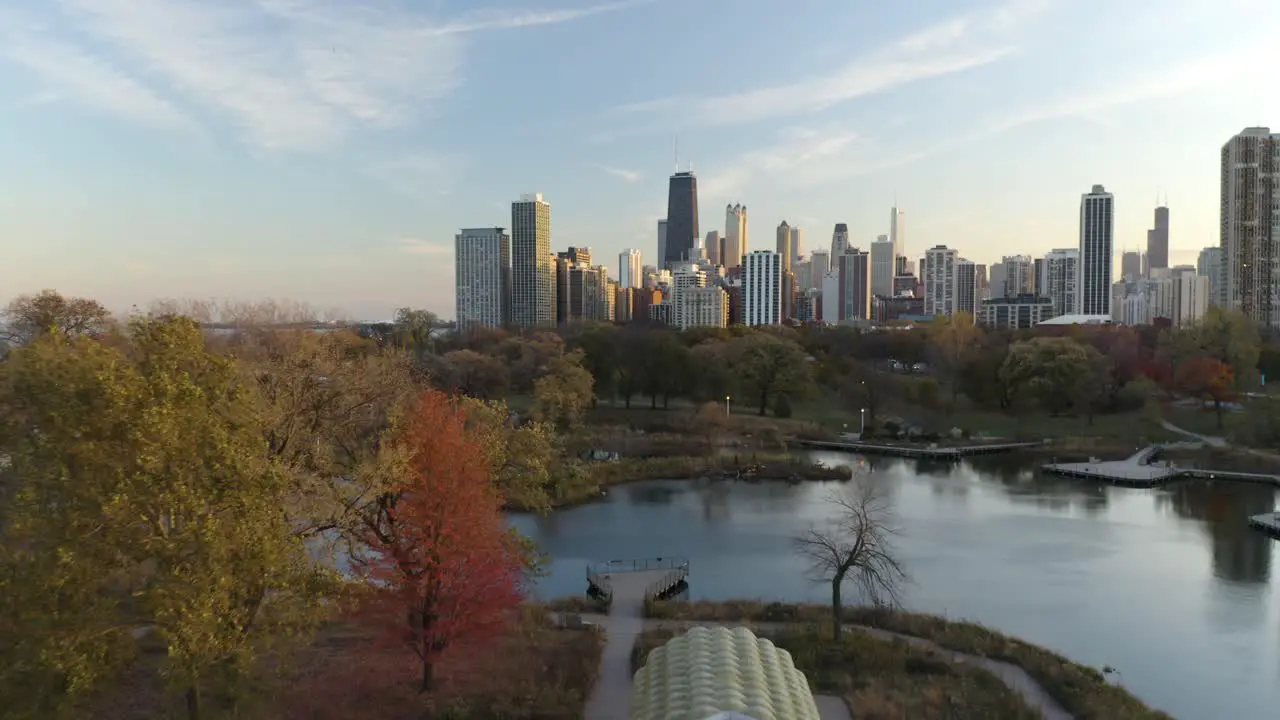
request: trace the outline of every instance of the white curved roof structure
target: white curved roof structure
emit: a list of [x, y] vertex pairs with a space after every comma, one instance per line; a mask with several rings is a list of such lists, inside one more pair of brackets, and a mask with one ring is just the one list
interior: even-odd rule
[[750, 720], [819, 720], [818, 710], [804, 674], [796, 669], [789, 653], [775, 647], [770, 640], [758, 638], [746, 628], [713, 628], [697, 627], [651, 652], [647, 662], [634, 676], [630, 720], [710, 720], [714, 718], [744, 718]]

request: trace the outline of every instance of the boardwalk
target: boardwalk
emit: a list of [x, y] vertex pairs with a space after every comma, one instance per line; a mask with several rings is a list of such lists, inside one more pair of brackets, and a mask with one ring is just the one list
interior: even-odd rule
[[1202, 479], [1260, 483], [1280, 486], [1280, 476], [1268, 474], [1193, 468], [1183, 468], [1166, 462], [1152, 461], [1162, 446], [1152, 445], [1123, 460], [1076, 463], [1057, 463], [1040, 466], [1043, 471], [1064, 476], [1098, 480], [1129, 487], [1150, 488], [1181, 479]]
[[795, 439], [790, 441], [797, 445], [811, 448], [855, 452], [867, 454], [949, 461], [958, 461], [964, 457], [986, 454], [1004, 453], [1017, 450], [1044, 446], [1044, 441], [980, 444], [961, 446], [926, 446], [902, 445], [856, 441], [831, 441]]
[[1275, 538], [1280, 539], [1280, 511], [1256, 515], [1249, 518], [1249, 525], [1255, 529], [1259, 530], [1268, 534]]

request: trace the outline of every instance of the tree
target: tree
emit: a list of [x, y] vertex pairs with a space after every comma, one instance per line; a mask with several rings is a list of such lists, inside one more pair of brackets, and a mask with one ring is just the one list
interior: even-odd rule
[[489, 466], [490, 477], [507, 504], [540, 513], [549, 512], [551, 505], [551, 470], [559, 453], [553, 428], [545, 423], [534, 421], [516, 425], [505, 401], [484, 401], [471, 398], [461, 398], [461, 405], [465, 412], [467, 430], [476, 443], [483, 451]]
[[800, 398], [807, 393], [813, 382], [808, 358], [796, 342], [765, 333], [757, 333], [736, 338], [729, 343], [727, 354], [739, 376], [742, 391], [757, 402], [759, 416], [764, 416], [771, 401], [778, 393]]
[[929, 326], [929, 338], [931, 354], [936, 370], [947, 380], [951, 390], [952, 406], [959, 397], [961, 376], [966, 362], [980, 334], [971, 314], [962, 312], [949, 316], [937, 316]]
[[545, 374], [551, 362], [564, 354], [564, 343], [561, 337], [553, 333], [545, 332], [535, 332], [523, 337], [509, 337], [498, 346], [498, 356], [505, 361], [510, 372], [511, 389], [516, 392], [525, 393], [532, 392], [537, 379]]
[[1079, 406], [1079, 395], [1097, 378], [1096, 371], [1099, 356], [1096, 350], [1068, 337], [1042, 337], [1018, 342], [1012, 345], [1001, 369], [1001, 379], [1012, 387], [1025, 391], [1037, 400], [1043, 409], [1051, 415], [1060, 415]]
[[371, 552], [358, 556], [359, 566], [373, 582], [357, 604], [357, 618], [382, 630], [381, 637], [396, 646], [413, 652], [421, 666], [420, 691], [431, 691], [434, 665], [443, 653], [459, 643], [493, 638], [523, 599], [523, 549], [514, 534], [507, 529], [500, 511], [502, 499], [490, 481], [484, 451], [467, 432], [465, 412], [439, 390], [424, 391], [398, 438], [411, 456], [411, 472], [400, 485], [380, 499], [377, 510], [369, 517], [365, 533]]
[[539, 419], [565, 431], [577, 425], [594, 397], [592, 376], [581, 364], [581, 354], [576, 352], [557, 358], [551, 362], [545, 375], [535, 382], [535, 414]]
[[851, 412], [860, 414], [864, 409], [867, 428], [875, 425], [879, 413], [885, 400], [895, 394], [898, 390], [897, 378], [891, 375], [875, 373], [867, 364], [854, 364], [850, 373], [844, 380], [840, 388]]
[[55, 330], [62, 336], [69, 338], [106, 332], [112, 325], [111, 313], [95, 300], [63, 296], [54, 290], [44, 290], [35, 295], [21, 295], [11, 301], [0, 314], [0, 338], [11, 345], [24, 344]]
[[1230, 366], [1215, 357], [1202, 356], [1182, 363], [1178, 366], [1176, 378], [1176, 387], [1182, 392], [1203, 402], [1213, 402], [1218, 428], [1223, 429], [1223, 403], [1232, 401], [1235, 397], [1234, 386], [1234, 374]]
[[811, 580], [831, 585], [831, 599], [835, 639], [840, 640], [844, 584], [849, 580], [865, 600], [877, 607], [899, 605], [899, 587], [907, 580], [907, 574], [897, 558], [892, 543], [896, 531], [892, 526], [892, 506], [884, 489], [877, 480], [869, 476], [864, 476], [828, 495], [828, 502], [837, 514], [824, 529], [811, 526], [808, 531], [794, 539], [796, 552], [808, 562]]
[[485, 399], [496, 399], [505, 395], [509, 382], [509, 374], [505, 365], [499, 359], [468, 349], [447, 352], [442, 358], [448, 375], [446, 384], [455, 391], [473, 397]]
[[[16, 680], [74, 695], [111, 676], [122, 648], [136, 647], [138, 634], [151, 634], [165, 647], [164, 676], [185, 694], [189, 717], [198, 718], [203, 710], [202, 692], [209, 687], [233, 688], [273, 644], [317, 622], [333, 577], [310, 560], [305, 546], [282, 510], [291, 496], [290, 474], [269, 454], [263, 429], [255, 420], [252, 393], [231, 361], [207, 350], [201, 329], [186, 318], [135, 319], [123, 349], [85, 338], [66, 338], [58, 330], [17, 351], [0, 371], [0, 450], [19, 489], [5, 498], [0, 559], [0, 595], [5, 595], [3, 627], [36, 634], [2, 646], [3, 686]], [[31, 613], [43, 607], [59, 611], [33, 623]]]

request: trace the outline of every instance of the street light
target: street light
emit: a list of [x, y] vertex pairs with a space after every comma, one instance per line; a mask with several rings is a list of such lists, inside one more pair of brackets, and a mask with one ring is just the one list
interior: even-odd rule
[[730, 402], [731, 398], [729, 395], [725, 395], [725, 400], [726, 416], [730, 415]]
[[861, 424], [859, 438], [861, 438], [865, 433], [865, 418], [866, 408], [860, 408], [860, 414]]

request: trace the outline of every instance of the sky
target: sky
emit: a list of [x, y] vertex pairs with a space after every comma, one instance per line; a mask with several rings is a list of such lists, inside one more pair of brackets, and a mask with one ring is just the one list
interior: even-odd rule
[[1280, 66], [1280, 3], [1270, 0], [905, 0], [891, 4], [837, 0], [408, 0], [9, 0], [0, 6], [0, 300], [46, 288], [94, 298], [121, 312], [159, 298], [291, 299], [371, 321], [407, 305], [453, 316], [453, 237], [460, 227], [510, 226], [510, 203], [524, 193], [542, 192], [552, 205], [552, 249], [586, 245], [616, 273], [618, 252], [635, 246], [649, 262], [656, 256], [656, 220], [665, 214], [667, 179], [679, 162], [698, 174], [702, 232], [723, 228], [726, 203], [748, 205], [752, 248], [770, 248], [780, 221], [804, 228], [804, 251], [829, 245], [833, 224], [845, 221], [857, 246], [887, 232], [891, 205], [906, 210], [908, 255], [942, 243], [979, 263], [1077, 245], [1080, 195], [1099, 183], [1116, 195], [1116, 251], [1142, 248], [1158, 197], [1171, 207], [1171, 263], [1194, 263], [1200, 248], [1217, 244], [1219, 152], [1223, 142], [1246, 126], [1280, 126], [1274, 68]]

